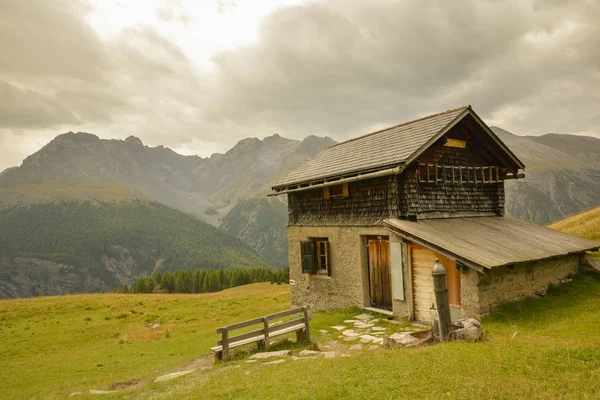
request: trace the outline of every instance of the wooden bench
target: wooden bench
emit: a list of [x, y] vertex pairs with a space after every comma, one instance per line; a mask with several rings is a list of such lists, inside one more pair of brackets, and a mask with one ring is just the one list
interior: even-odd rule
[[[310, 343], [310, 335], [308, 307], [299, 307], [290, 310], [254, 319], [238, 323], [217, 329], [217, 334], [221, 334], [222, 338], [217, 342], [217, 346], [210, 349], [217, 354], [215, 358], [225, 360], [229, 358], [229, 350], [244, 345], [258, 342], [259, 348], [269, 349], [270, 339], [275, 337], [293, 332], [296, 332], [299, 341], [304, 340]], [[234, 336], [230, 335], [231, 331], [260, 324], [261, 328]], [[281, 318], [294, 315], [297, 314], [302, 314], [302, 316], [285, 322], [273, 321]]]

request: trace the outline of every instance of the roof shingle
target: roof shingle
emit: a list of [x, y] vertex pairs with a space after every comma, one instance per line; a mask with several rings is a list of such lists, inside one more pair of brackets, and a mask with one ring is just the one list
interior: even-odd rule
[[401, 124], [327, 147], [320, 152], [313, 158], [274, 184], [274, 188], [296, 184], [331, 177], [335, 177], [361, 171], [374, 170], [399, 164], [405, 161], [424, 144], [448, 125], [470, 106], [464, 106]]
[[580, 238], [533, 223], [510, 217], [502, 217], [453, 218], [412, 221], [395, 219], [384, 220], [384, 226], [394, 232], [417, 239], [430, 247], [442, 249], [458, 258], [466, 260], [488, 269], [512, 264], [543, 259], [586, 251], [595, 249], [600, 247], [600, 243]]

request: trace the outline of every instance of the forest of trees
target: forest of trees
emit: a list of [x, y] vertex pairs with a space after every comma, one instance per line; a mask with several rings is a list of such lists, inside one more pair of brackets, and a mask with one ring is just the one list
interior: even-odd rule
[[251, 269], [245, 268], [210, 270], [210, 269], [184, 270], [157, 272], [151, 276], [140, 279], [130, 287], [126, 285], [114, 291], [118, 293], [199, 293], [214, 292], [230, 288], [257, 282], [289, 283], [289, 267], [279, 270], [264, 268], [255, 268]]
[[254, 250], [237, 238], [194, 217], [155, 202], [136, 200], [116, 202], [93, 202], [72, 200], [68, 201], [33, 204], [0, 205], [0, 256], [11, 257], [30, 257], [50, 260], [77, 268], [84, 267], [89, 269], [92, 274], [114, 287], [119, 285], [114, 274], [106, 266], [106, 260], [113, 260], [132, 269], [135, 275], [149, 275], [156, 270], [164, 271], [206, 269], [271, 268], [270, 264]]

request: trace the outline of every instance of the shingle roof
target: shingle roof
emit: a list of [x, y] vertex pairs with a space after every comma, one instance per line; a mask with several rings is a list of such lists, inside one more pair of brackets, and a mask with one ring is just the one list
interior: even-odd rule
[[467, 265], [474, 264], [488, 269], [507, 265], [582, 252], [599, 248], [600, 243], [584, 239], [554, 230], [541, 225], [506, 216], [498, 217], [458, 218], [436, 219], [414, 221], [390, 219], [384, 221], [384, 227], [425, 246], [463, 262]]
[[273, 187], [288, 186], [294, 184], [361, 171], [376, 170], [388, 166], [393, 166], [404, 162], [423, 145], [470, 107], [464, 106], [456, 109], [449, 110], [395, 126], [330, 146], [324, 149], [313, 158], [274, 184]]

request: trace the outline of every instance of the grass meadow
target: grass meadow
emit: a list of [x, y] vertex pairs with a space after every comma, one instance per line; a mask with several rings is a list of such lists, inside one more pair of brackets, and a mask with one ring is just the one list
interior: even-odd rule
[[[469, 398], [494, 399], [600, 399], [600, 275], [582, 275], [565, 285], [551, 289], [546, 297], [509, 304], [484, 320], [485, 340], [479, 343], [448, 343], [412, 349], [367, 350], [342, 358], [289, 361], [275, 365], [246, 364], [247, 352], [241, 351], [232, 359], [169, 382], [151, 383], [156, 376], [193, 366], [207, 354], [218, 338], [214, 330], [220, 326], [289, 308], [289, 289], [288, 285], [254, 284], [212, 294], [186, 295], [124, 295], [106, 294], [39, 298], [0, 301], [0, 382], [0, 398], [66, 398], [73, 392], [85, 392], [75, 398], [132, 399], [355, 399], [378, 398], [388, 399]], [[316, 348], [332, 338], [319, 332], [358, 313], [353, 309], [327, 313], [314, 313], [311, 325]], [[91, 389], [122, 389], [115, 394], [99, 395], [86, 394]]]

